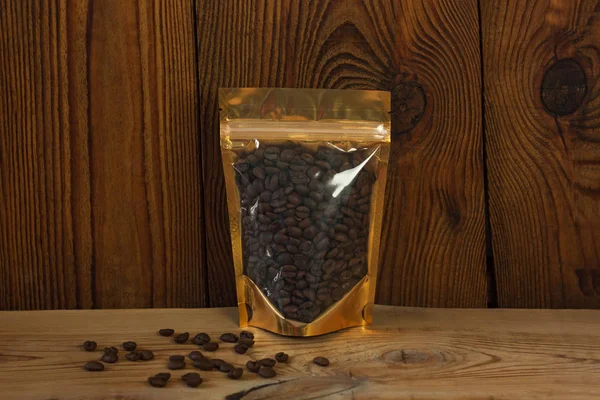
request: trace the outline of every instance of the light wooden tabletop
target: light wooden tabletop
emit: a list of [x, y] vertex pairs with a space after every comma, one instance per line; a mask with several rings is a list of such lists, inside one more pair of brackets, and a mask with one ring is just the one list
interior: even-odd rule
[[[156, 334], [159, 328], [172, 328], [179, 332], [207, 332], [216, 339], [222, 332], [238, 332], [236, 309], [104, 310], [76, 311], [0, 312], [0, 399], [187, 399], [224, 399], [226, 395], [247, 390], [242, 399], [441, 399], [600, 399], [600, 311], [546, 310], [491, 310], [425, 309], [378, 306], [375, 310], [373, 327], [355, 328], [315, 338], [287, 338], [252, 328], [257, 343], [244, 355], [235, 354], [231, 344], [223, 343], [216, 353], [205, 353], [243, 367], [247, 360], [274, 356], [275, 352], [284, 351], [290, 355], [289, 363], [276, 365], [278, 375], [273, 379], [264, 379], [245, 370], [242, 379], [235, 381], [216, 371], [206, 372], [194, 369], [189, 363], [185, 370], [172, 371], [173, 377], [166, 388], [154, 388], [147, 384], [147, 377], [166, 370], [167, 356], [177, 354], [185, 355], [197, 347], [192, 344], [180, 345]], [[154, 350], [156, 358], [148, 362], [130, 362], [125, 359], [123, 349], [119, 363], [108, 364], [104, 372], [87, 372], [82, 368], [86, 361], [99, 359], [104, 346], [117, 345], [128, 340], [137, 341], [139, 348]], [[205, 382], [197, 389], [185, 387], [179, 376], [191, 371], [200, 372]], [[86, 340], [97, 340], [99, 347], [95, 353], [84, 352], [80, 345]], [[317, 354], [329, 358], [330, 367], [321, 367], [310, 362]]]

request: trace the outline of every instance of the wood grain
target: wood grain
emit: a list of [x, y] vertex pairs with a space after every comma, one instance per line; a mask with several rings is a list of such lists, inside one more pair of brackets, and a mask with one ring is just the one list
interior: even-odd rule
[[[255, 329], [256, 344], [244, 355], [235, 354], [231, 344], [223, 343], [217, 353], [207, 354], [243, 367], [247, 360], [269, 357], [282, 350], [290, 355], [289, 363], [276, 365], [276, 379], [263, 379], [246, 371], [240, 380], [234, 381], [217, 371], [203, 372], [189, 366], [180, 371], [171, 371], [173, 377], [165, 389], [155, 389], [146, 384], [146, 377], [166, 370], [168, 355], [186, 355], [197, 346], [173, 344], [172, 339], [158, 336], [156, 330], [167, 327], [192, 333], [205, 332], [216, 338], [222, 332], [237, 331], [237, 311], [232, 309], [174, 310], [112, 310], [0, 313], [0, 381], [3, 399], [71, 399], [86, 400], [109, 399], [222, 399], [228, 394], [245, 391], [244, 399], [449, 399], [476, 400], [550, 399], [591, 400], [600, 397], [600, 311], [502, 310], [474, 310], [424, 309], [375, 306], [373, 327], [348, 329], [334, 334], [302, 339], [287, 338]], [[82, 367], [86, 361], [99, 359], [101, 350], [87, 354], [80, 347], [84, 340], [96, 340], [101, 348], [134, 339], [141, 348], [154, 350], [156, 358], [149, 362], [129, 362], [123, 358], [100, 373], [85, 372]], [[185, 388], [179, 376], [195, 370], [201, 373], [205, 382], [197, 389]], [[331, 365], [325, 369], [310, 362], [317, 355], [328, 357]]]
[[[204, 202], [210, 305], [235, 305], [234, 278], [218, 135], [217, 92], [218, 87], [295, 87], [393, 90], [400, 83], [415, 82], [425, 91], [427, 107], [414, 130], [394, 138], [386, 208], [378, 302], [391, 304], [441, 306], [485, 306], [487, 299], [485, 256], [484, 209], [479, 52], [477, 2], [469, 0], [429, 1], [361, 1], [357, 0], [283, 1], [212, 0], [197, 3], [197, 37], [202, 124], [202, 169], [207, 196]], [[408, 106], [422, 102], [394, 103], [395, 126], [408, 126], [400, 119], [404, 115], [417, 121], [420, 111], [406, 112]]]
[[192, 2], [115, 0], [93, 1], [33, 1], [1, 0], [0, 11], [0, 157], [0, 309], [180, 306], [204, 306], [202, 192], [198, 134], [198, 101], [195, 60]]
[[[569, 1], [541, 0], [524, 2], [482, 0], [482, 13], [486, 136], [492, 240], [497, 277], [499, 305], [505, 307], [600, 308], [600, 131], [598, 122], [600, 113], [600, 88], [597, 83], [600, 72], [600, 2], [587, 0]], [[578, 75], [577, 64], [584, 71], [585, 79]]]

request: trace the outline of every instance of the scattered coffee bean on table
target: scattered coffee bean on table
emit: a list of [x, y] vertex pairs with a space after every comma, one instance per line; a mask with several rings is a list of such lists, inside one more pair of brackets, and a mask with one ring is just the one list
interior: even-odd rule
[[199, 386], [203, 381], [201, 377], [198, 373], [190, 372], [182, 376], [182, 380], [184, 381], [187, 386], [192, 387], [194, 388]]
[[199, 351], [193, 351], [189, 353], [188, 358], [193, 361], [195, 361], [204, 358], [201, 352]]
[[234, 351], [239, 354], [244, 354], [247, 352], [248, 348], [248, 347], [240, 343], [239, 343], [234, 346]]
[[169, 380], [171, 377], [171, 373], [165, 372], [161, 373], [159, 373], [154, 376], [160, 377], [164, 379], [165, 379]]
[[92, 351], [96, 350], [97, 347], [97, 343], [94, 341], [85, 341], [83, 344], [83, 349], [86, 351]]
[[314, 363], [321, 366], [327, 366], [329, 365], [329, 361], [327, 358], [318, 356], [320, 357], [315, 357], [313, 360]]
[[241, 368], [232, 368], [228, 373], [228, 377], [231, 379], [240, 379], [243, 374], [243, 369]]
[[276, 374], [275, 370], [271, 367], [263, 366], [261, 366], [258, 372], [259, 375], [264, 378], [272, 378], [277, 375]]
[[[312, 150], [295, 143], [277, 144], [261, 143], [260, 148], [250, 152], [243, 150], [236, 151], [238, 158], [234, 165], [237, 185], [240, 193], [242, 224], [242, 254], [245, 274], [253, 281], [286, 318], [307, 323], [312, 321], [351, 290], [367, 273], [367, 254], [370, 216], [371, 188], [376, 178], [364, 163], [372, 154], [372, 149], [343, 152], [326, 146]], [[344, 185], [331, 183], [335, 176], [344, 179]]]
[[219, 369], [222, 364], [226, 362], [225, 361], [221, 359], [211, 359], [210, 361], [214, 369]]
[[117, 354], [118, 354], [118, 349], [116, 347], [112, 346], [110, 347], [105, 347], [104, 352], [106, 354], [112, 353]]
[[215, 342], [208, 342], [210, 343], [206, 343], [202, 346], [205, 351], [213, 352], [217, 350], [219, 348], [219, 344]]
[[137, 348], [137, 344], [136, 343], [131, 341], [127, 341], [122, 344], [123, 349], [127, 351], [133, 351]]
[[238, 343], [243, 345], [249, 348], [250, 347], [252, 347], [255, 343], [253, 339], [245, 338], [240, 338], [238, 342]]
[[222, 372], [226, 373], [232, 370], [234, 367], [230, 364], [226, 362], [224, 362], [219, 366], [219, 370]]
[[110, 352], [104, 354], [101, 359], [104, 363], [116, 363], [118, 360], [118, 355], [115, 353]]
[[275, 357], [276, 361], [280, 363], [284, 363], [288, 361], [289, 357], [289, 355], [283, 352], [280, 352], [275, 355]]
[[84, 365], [85, 370], [93, 372], [102, 371], [104, 371], [104, 364], [100, 363], [102, 362], [94, 361], [89, 361]]
[[220, 340], [224, 342], [233, 343], [237, 342], [239, 339], [240, 338], [236, 335], [232, 333], [225, 333], [220, 336]]
[[246, 331], [242, 331], [240, 334], [240, 339], [248, 339], [253, 340], [254, 338], [254, 334], [252, 332]]
[[178, 335], [174, 337], [174, 341], [179, 344], [184, 344], [188, 341], [189, 337], [189, 333], [187, 332], [179, 334]]
[[203, 359], [195, 360], [193, 364], [195, 368], [197, 368], [201, 370], [208, 371], [212, 370], [214, 367], [210, 360], [206, 358], [201, 358]]
[[261, 366], [260, 363], [253, 361], [247, 361], [246, 366], [247, 369], [251, 372], [257, 373], [259, 370]]
[[140, 353], [135, 351], [134, 351], [127, 353], [125, 357], [130, 361], [137, 361], [141, 360], [141, 356], [142, 357]]
[[209, 335], [205, 333], [198, 333], [194, 338], [193, 342], [197, 345], [203, 345], [210, 342], [211, 339]]
[[274, 359], [268, 358], [264, 358], [266, 359], [261, 359], [258, 363], [263, 366], [272, 367], [276, 364], [276, 361]]
[[185, 358], [182, 356], [171, 356], [169, 359], [168, 363], [167, 368], [171, 370], [176, 370], [185, 368], [186, 364], [185, 362]]
[[173, 330], [175, 329], [160, 329], [158, 333], [159, 333], [160, 336], [168, 337], [173, 335], [175, 331]]
[[140, 358], [141, 360], [146, 361], [152, 360], [154, 357], [154, 355], [152, 351], [148, 350], [141, 350], [140, 352], [139, 350]]
[[164, 376], [155, 375], [157, 376], [148, 377], [148, 381], [151, 386], [159, 388], [165, 387], [167, 384], [169, 379]]

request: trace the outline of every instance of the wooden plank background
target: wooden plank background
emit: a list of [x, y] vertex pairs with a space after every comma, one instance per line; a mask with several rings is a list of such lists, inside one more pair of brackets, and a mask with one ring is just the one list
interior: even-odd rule
[[202, 195], [202, 178], [200, 172], [198, 97], [195, 62], [193, 3], [189, 1], [41, 1], [1, 0], [0, 5], [0, 241], [0, 309], [157, 307], [206, 305]]
[[[497, 276], [499, 306], [505, 307], [598, 308], [600, 304], [600, 89], [598, 83], [600, 72], [600, 2], [593, 0], [564, 1], [540, 0], [523, 2], [506, 0], [484, 0], [482, 4], [482, 14], [487, 152], [490, 209], [493, 251]], [[564, 69], [559, 87], [545, 79], [546, 73], [557, 61], [565, 59], [574, 59], [574, 69]], [[577, 74], [577, 64], [587, 78], [586, 86], [572, 80]], [[542, 100], [543, 96], [553, 96], [557, 109], [546, 109]], [[575, 112], [563, 115], [571, 105]]]
[[[383, 304], [449, 307], [483, 307], [492, 305], [536, 307], [600, 307], [600, 189], [597, 79], [600, 8], [595, 1], [385, 0], [170, 0], [0, 0], [0, 309], [164, 307], [226, 306], [235, 304], [225, 196], [218, 144], [217, 87], [252, 86], [345, 88], [391, 90], [393, 101], [393, 149], [388, 182], [378, 302]], [[575, 113], [561, 117], [545, 111], [540, 94], [547, 68], [562, 58], [575, 58], [587, 77], [585, 97]], [[550, 93], [560, 98], [562, 86]]]

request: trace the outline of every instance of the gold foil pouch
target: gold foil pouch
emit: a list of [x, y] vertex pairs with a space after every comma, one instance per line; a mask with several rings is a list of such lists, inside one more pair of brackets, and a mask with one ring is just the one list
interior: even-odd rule
[[351, 90], [235, 88], [219, 90], [221, 112], [220, 135], [241, 326], [256, 326], [282, 335], [299, 336], [319, 335], [348, 327], [370, 324], [376, 284], [385, 187], [390, 147], [390, 96], [388, 92]]

